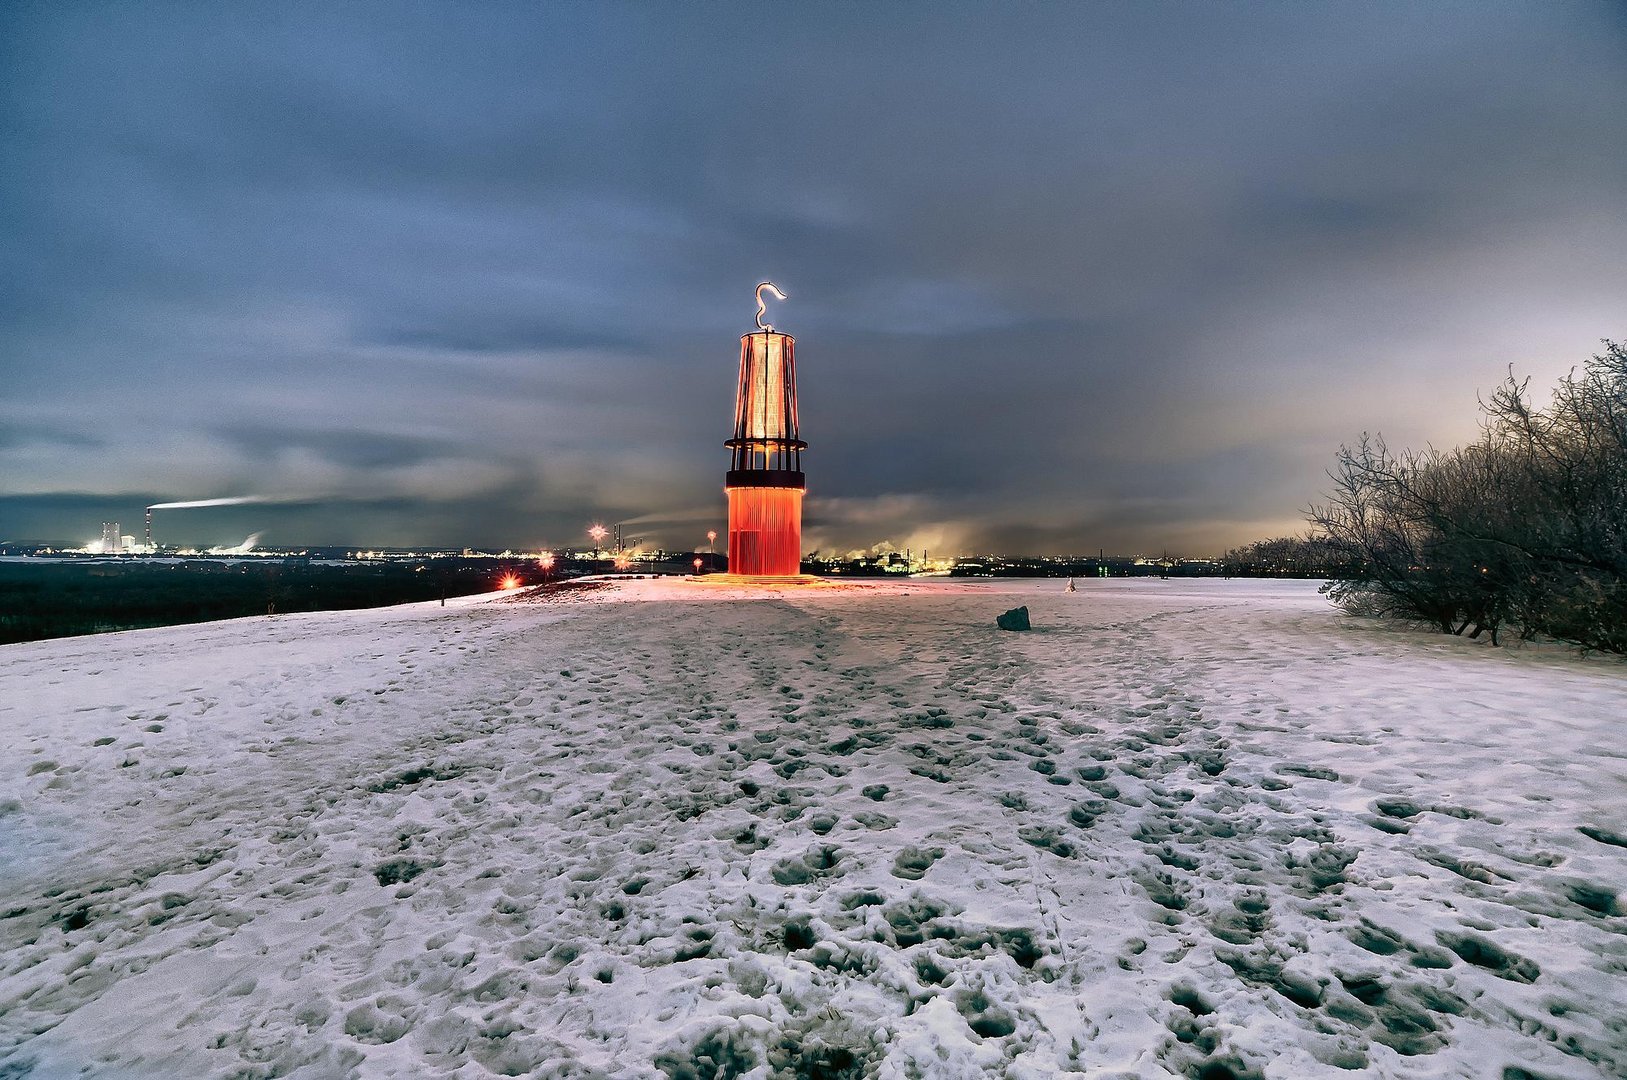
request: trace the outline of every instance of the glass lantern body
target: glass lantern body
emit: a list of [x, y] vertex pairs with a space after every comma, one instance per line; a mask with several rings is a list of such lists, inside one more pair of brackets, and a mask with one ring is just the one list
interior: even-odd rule
[[742, 336], [734, 437], [727, 442], [732, 458], [725, 485], [729, 501], [729, 572], [749, 576], [794, 576], [800, 569], [800, 523], [805, 482], [800, 455], [806, 445], [798, 437], [794, 338], [774, 331], [760, 331]]

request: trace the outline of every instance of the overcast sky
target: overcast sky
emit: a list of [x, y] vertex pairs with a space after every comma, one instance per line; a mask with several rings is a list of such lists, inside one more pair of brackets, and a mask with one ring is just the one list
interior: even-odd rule
[[1541, 386], [1627, 330], [1627, 6], [1600, 3], [1322, 4], [568, 4], [11, 3], [0, 6], [0, 541], [90, 541], [106, 517], [137, 533], [146, 503], [251, 494], [276, 503], [159, 513], [160, 540], [294, 544], [563, 546], [582, 542], [589, 521], [645, 521], [629, 532], [681, 548], [720, 528], [739, 335], [752, 327], [755, 283], [770, 278], [791, 296], [770, 318], [797, 338], [809, 498], [804, 548], [1213, 553], [1252, 538], [1297, 531], [1338, 445], [1372, 429], [1405, 446], [1472, 438], [1477, 400], [1512, 368]]

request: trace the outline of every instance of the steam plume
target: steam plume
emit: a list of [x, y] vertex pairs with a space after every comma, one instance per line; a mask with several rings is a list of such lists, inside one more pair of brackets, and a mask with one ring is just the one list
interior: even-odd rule
[[706, 507], [685, 510], [647, 514], [615, 522], [622, 526], [652, 524], [670, 524], [715, 521], [726, 519], [726, 512], [720, 507]]
[[270, 500], [260, 496], [243, 496], [201, 500], [172, 502], [156, 504], [146, 507], [147, 510], [162, 509], [185, 509], [241, 505], [266, 502]]

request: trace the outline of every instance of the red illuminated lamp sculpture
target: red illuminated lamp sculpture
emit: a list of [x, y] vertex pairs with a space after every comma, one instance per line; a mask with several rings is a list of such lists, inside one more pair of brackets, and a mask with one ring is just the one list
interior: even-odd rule
[[806, 444], [799, 439], [793, 338], [763, 322], [765, 289], [782, 301], [787, 296], [766, 281], [757, 287], [757, 331], [742, 336], [734, 437], [725, 443], [733, 455], [725, 486], [729, 508], [728, 541], [729, 572], [733, 576], [766, 577], [794, 577], [799, 574], [802, 501], [806, 485], [800, 455]]

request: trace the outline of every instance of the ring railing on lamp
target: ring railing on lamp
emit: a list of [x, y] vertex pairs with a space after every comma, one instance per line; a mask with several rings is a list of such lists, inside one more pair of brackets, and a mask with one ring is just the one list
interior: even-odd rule
[[800, 522], [805, 481], [800, 453], [808, 446], [798, 436], [794, 339], [763, 322], [765, 289], [783, 301], [786, 295], [766, 281], [757, 287], [757, 331], [742, 336], [734, 436], [725, 443], [732, 453], [725, 485], [729, 500], [729, 567], [732, 574], [752, 576], [795, 576], [800, 570]]

